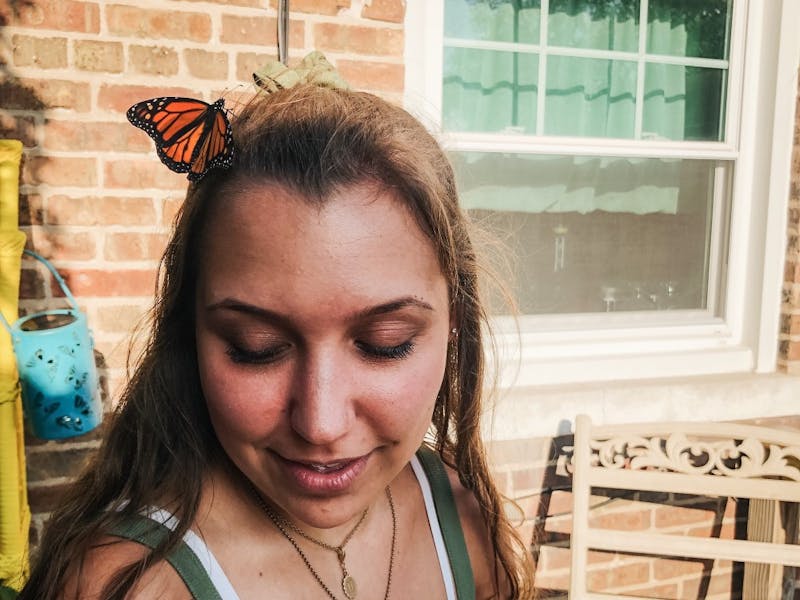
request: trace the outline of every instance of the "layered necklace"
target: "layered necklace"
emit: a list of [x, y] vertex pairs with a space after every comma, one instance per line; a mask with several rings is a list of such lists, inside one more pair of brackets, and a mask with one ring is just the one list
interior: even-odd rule
[[[354, 579], [347, 570], [345, 560], [346, 556], [344, 548], [361, 525], [367, 516], [369, 508], [365, 509], [358, 520], [339, 545], [329, 544], [310, 535], [279, 514], [274, 511], [251, 483], [251, 489], [260, 507], [281, 533], [292, 545], [308, 569], [321, 587], [332, 600], [338, 600], [334, 594], [324, 582], [297, 541], [292, 534], [293, 533], [307, 540], [324, 549], [335, 552], [342, 572], [341, 587], [344, 594], [348, 600], [355, 600], [357, 596], [357, 586]], [[390, 592], [396, 540], [396, 514], [390, 487], [386, 486], [385, 493], [389, 504], [392, 520], [392, 534], [389, 566], [384, 600], [388, 600]]]

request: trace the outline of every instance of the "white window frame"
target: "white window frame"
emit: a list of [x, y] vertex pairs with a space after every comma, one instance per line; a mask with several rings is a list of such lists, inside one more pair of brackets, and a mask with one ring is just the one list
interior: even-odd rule
[[732, 203], [728, 217], [715, 207], [713, 231], [719, 236], [723, 217], [730, 219], [726, 261], [711, 256], [712, 268], [723, 266], [727, 271], [721, 302], [721, 317], [715, 317], [712, 311], [668, 311], [637, 314], [545, 316], [523, 315], [517, 320], [518, 326], [501, 317], [494, 320], [503, 366], [501, 385], [527, 386], [571, 382], [622, 380], [751, 372], [775, 372], [786, 238], [792, 140], [800, 50], [794, 26], [800, 21], [799, 0], [735, 0], [733, 13], [725, 142], [679, 142], [607, 140], [476, 133], [452, 135], [441, 133], [441, 97], [444, 0], [407, 0], [404, 105], [437, 133], [445, 148], [457, 150], [496, 150], [545, 154], [609, 154], [609, 148], [621, 156], [671, 157], [734, 160], [736, 165], [731, 179]]

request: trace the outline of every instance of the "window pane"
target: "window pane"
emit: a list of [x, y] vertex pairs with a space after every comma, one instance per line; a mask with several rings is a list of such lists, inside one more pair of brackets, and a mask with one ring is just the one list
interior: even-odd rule
[[726, 86], [726, 72], [720, 69], [705, 68], [651, 63], [646, 65], [644, 110], [643, 111], [643, 138], [665, 138], [675, 140], [693, 140], [720, 141], [723, 135], [724, 98], [723, 94]]
[[514, 132], [536, 133], [538, 55], [531, 54], [454, 48], [444, 48], [443, 113], [443, 126], [447, 131]]
[[508, 244], [514, 263], [513, 291], [523, 314], [581, 313], [706, 308], [709, 276], [710, 222], [716, 168], [730, 168], [716, 161], [519, 155], [456, 152], [451, 155], [455, 165], [462, 202], [474, 217]]
[[544, 127], [545, 133], [550, 135], [629, 138], [634, 136], [636, 84], [637, 68], [635, 62], [555, 56], [549, 56], [547, 66], [547, 84]]
[[727, 59], [727, 35], [731, 17], [728, 0], [650, 0], [648, 9], [647, 52], [658, 54], [718, 59]]
[[540, 4], [539, 0], [494, 1], [490, 0], [445, 0], [445, 36], [473, 40], [512, 42], [535, 44], [539, 43], [539, 26]]
[[584, 0], [550, 0], [548, 24], [548, 44], [570, 47], [637, 52], [638, 46], [639, 0], [616, 0], [612, 1]]

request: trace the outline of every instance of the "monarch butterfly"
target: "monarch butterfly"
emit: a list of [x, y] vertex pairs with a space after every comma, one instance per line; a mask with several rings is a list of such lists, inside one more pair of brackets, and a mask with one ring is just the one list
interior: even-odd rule
[[208, 171], [216, 167], [227, 168], [231, 165], [234, 153], [231, 128], [224, 106], [224, 100], [220, 98], [212, 104], [199, 100], [181, 97], [160, 97], [139, 102], [128, 109], [127, 118], [133, 125], [142, 129], [154, 140], [159, 158], [172, 171], [188, 174], [188, 179], [193, 182], [199, 181]]

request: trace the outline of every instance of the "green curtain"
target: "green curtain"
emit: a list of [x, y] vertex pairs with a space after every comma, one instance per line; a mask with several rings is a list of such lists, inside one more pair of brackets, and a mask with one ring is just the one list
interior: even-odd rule
[[[446, 131], [536, 134], [537, 103], [544, 101], [544, 123], [537, 129], [546, 135], [630, 139], [635, 138], [637, 61], [559, 55], [559, 48], [595, 49], [637, 53], [640, 34], [646, 34], [648, 54], [726, 60], [725, 29], [729, 18], [727, 0], [649, 0], [647, 27], [640, 27], [640, 0], [550, 0], [546, 40], [540, 39], [540, 8], [538, 0], [446, 0], [445, 36], [467, 46], [471, 40], [547, 45], [552, 51], [547, 58], [544, 94], [538, 88], [540, 61], [537, 53], [459, 47], [452, 42], [444, 48], [443, 125]], [[726, 69], [663, 63], [653, 56], [645, 62], [641, 139], [721, 140]], [[651, 160], [652, 180], [646, 182], [647, 167], [636, 168], [637, 177], [616, 194], [592, 200], [593, 179], [582, 182], [584, 193], [563, 196], [560, 203], [554, 189], [532, 179], [526, 183], [506, 181], [499, 177], [481, 193], [473, 189], [467, 200], [469, 205], [503, 210], [552, 211], [575, 210], [586, 212], [597, 209], [642, 213], [677, 211], [678, 181], [668, 182], [661, 176], [670, 169]], [[596, 173], [608, 173], [608, 164], [596, 161]], [[494, 171], [501, 171], [500, 163], [508, 158], [495, 155]]]

